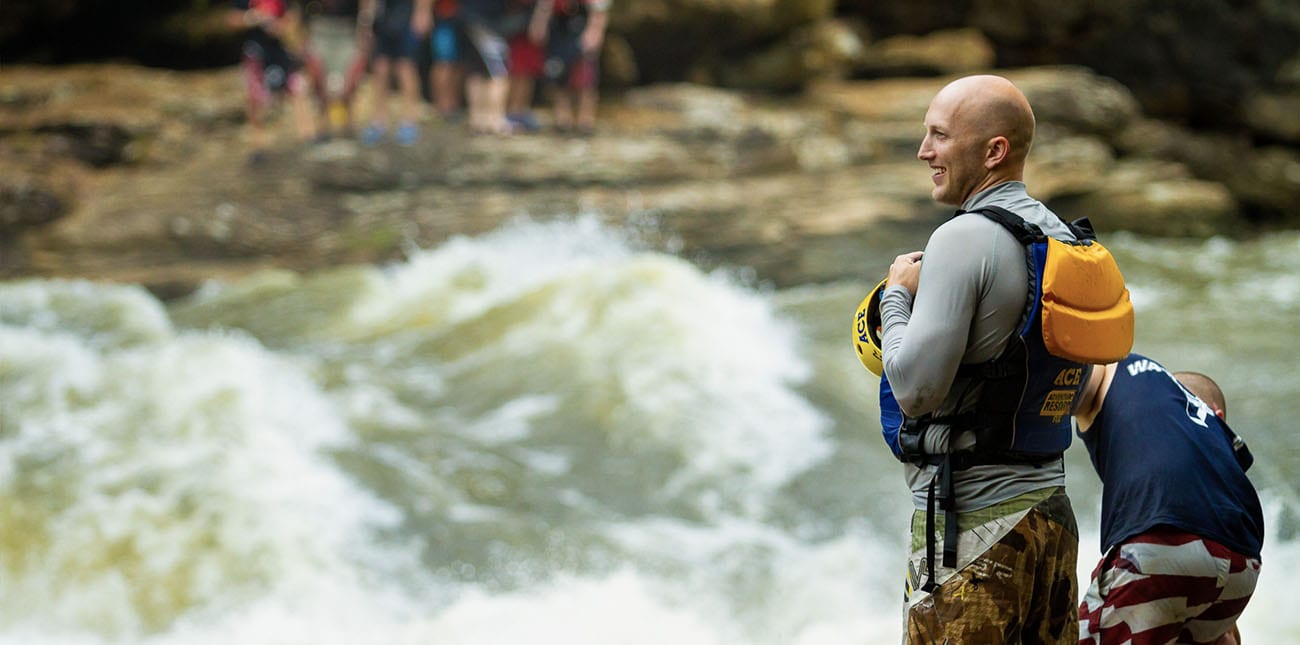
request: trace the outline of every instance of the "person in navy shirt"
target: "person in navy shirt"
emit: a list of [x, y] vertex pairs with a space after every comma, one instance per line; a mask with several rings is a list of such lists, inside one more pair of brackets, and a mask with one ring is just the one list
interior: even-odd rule
[[1259, 574], [1264, 528], [1258, 494], [1245, 473], [1253, 458], [1226, 422], [1226, 405], [1221, 389], [1207, 376], [1193, 372], [1171, 373], [1153, 359], [1132, 353], [1122, 361], [1094, 368], [1082, 392], [1074, 414], [1079, 434], [1102, 481], [1101, 557], [1079, 609], [1080, 643], [1161, 643], [1234, 644], [1240, 641], [1235, 624], [1254, 591]]

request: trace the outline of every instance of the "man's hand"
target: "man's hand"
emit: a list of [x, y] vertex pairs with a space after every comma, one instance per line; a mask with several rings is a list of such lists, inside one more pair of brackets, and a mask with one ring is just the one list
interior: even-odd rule
[[919, 276], [921, 265], [922, 251], [917, 251], [897, 256], [889, 270], [887, 280], [887, 286], [902, 286], [914, 295], [916, 294], [919, 281]]

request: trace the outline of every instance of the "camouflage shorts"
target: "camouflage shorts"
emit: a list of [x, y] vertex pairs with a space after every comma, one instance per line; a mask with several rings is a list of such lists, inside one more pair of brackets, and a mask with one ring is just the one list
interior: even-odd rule
[[[1076, 569], [1078, 533], [1070, 503], [1062, 488], [1033, 492], [986, 509], [959, 516], [958, 566], [952, 570], [935, 563], [938, 586], [931, 594], [920, 589], [926, 573], [925, 513], [913, 515], [913, 546], [906, 591], [906, 644], [1076, 643], [1078, 638]], [[943, 545], [943, 513], [936, 517], [936, 545]]]

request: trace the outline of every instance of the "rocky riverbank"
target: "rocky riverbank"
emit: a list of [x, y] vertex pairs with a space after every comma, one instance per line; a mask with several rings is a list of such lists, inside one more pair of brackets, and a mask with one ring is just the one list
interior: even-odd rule
[[[61, 67], [7, 66], [0, 74], [0, 277], [72, 277], [141, 283], [166, 296], [185, 293], [206, 278], [234, 278], [260, 268], [312, 269], [349, 262], [379, 262], [400, 257], [405, 248], [434, 246], [454, 235], [485, 232], [514, 217], [552, 218], [587, 213], [636, 230], [650, 244], [709, 264], [751, 267], [757, 278], [780, 286], [842, 278], [861, 270], [837, 260], [868, 236], [900, 235], [900, 250], [923, 243], [923, 230], [945, 214], [930, 202], [928, 169], [914, 157], [926, 105], [946, 77], [819, 82], [788, 98], [681, 83], [647, 85], [606, 97], [597, 134], [586, 139], [544, 134], [501, 138], [473, 136], [464, 127], [426, 120], [420, 145], [363, 147], [347, 139], [305, 146], [283, 137], [265, 163], [249, 166], [242, 134], [242, 90], [236, 69], [179, 73], [116, 64]], [[1120, 84], [1078, 66], [1001, 70], [1025, 90], [1038, 113], [1039, 131], [1027, 177], [1032, 192], [1067, 217], [1089, 215], [1100, 230], [1200, 236], [1249, 230], [1254, 212], [1286, 212], [1300, 200], [1300, 156], [1294, 147], [1256, 146], [1244, 137], [1202, 134], [1143, 116], [1136, 97]], [[1295, 225], [1299, 220], [1273, 219], [1268, 225]]]

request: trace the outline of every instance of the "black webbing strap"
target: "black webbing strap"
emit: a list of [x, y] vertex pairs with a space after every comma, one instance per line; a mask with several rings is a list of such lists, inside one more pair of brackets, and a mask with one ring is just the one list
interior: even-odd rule
[[1012, 234], [1023, 244], [1027, 245], [1045, 239], [1045, 235], [1039, 227], [1003, 207], [988, 205], [969, 211], [957, 211], [953, 217], [969, 213], [977, 213], [1001, 225]]
[[937, 473], [928, 486], [925, 529], [926, 537], [926, 581], [922, 588], [923, 592], [932, 593], [936, 587], [934, 562], [935, 556], [935, 542], [934, 538], [935, 526], [935, 505], [936, 497], [935, 490], [939, 475]]
[[945, 512], [945, 531], [942, 563], [944, 567], [955, 568], [957, 564], [957, 547], [958, 531], [957, 508], [954, 492], [952, 459], [950, 453], [940, 467], [941, 485], [943, 489], [943, 496], [941, 500], [941, 506]]
[[1219, 419], [1219, 425], [1220, 425], [1237, 461], [1243, 471], [1248, 471], [1254, 462], [1254, 457], [1244, 439], [1239, 436], [1227, 425], [1226, 421]]
[[[926, 581], [921, 589], [929, 594], [936, 588], [935, 561], [936, 546], [935, 531], [936, 501], [944, 512], [945, 525], [942, 558], [942, 566], [952, 569], [956, 567], [958, 531], [958, 524], [952, 471], [953, 472], [951, 455], [946, 455], [940, 464], [938, 473], [933, 477], [928, 488], [926, 514]], [[936, 487], [942, 490], [936, 495]]]

